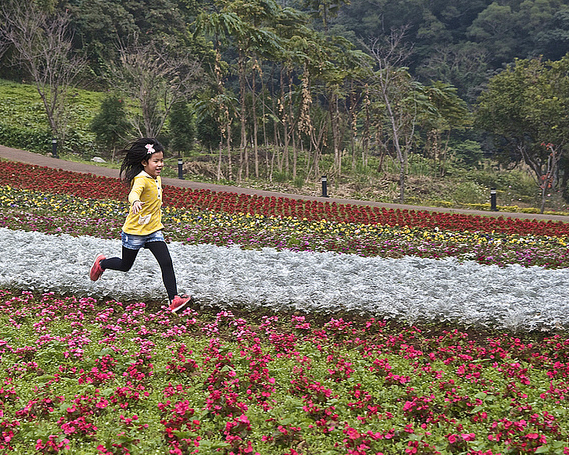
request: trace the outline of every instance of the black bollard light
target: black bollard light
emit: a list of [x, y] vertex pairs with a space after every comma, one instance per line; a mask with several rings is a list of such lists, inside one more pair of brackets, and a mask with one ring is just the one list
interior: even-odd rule
[[52, 140], [52, 155], [54, 158], [58, 158], [57, 149], [57, 140], [58, 139], [54, 138]]
[[322, 197], [328, 197], [327, 190], [327, 176], [322, 176], [321, 180], [322, 184]]
[[182, 158], [179, 158], [178, 161], [178, 178], [180, 179], [184, 179], [183, 174], [183, 162]]
[[490, 191], [490, 198], [491, 206], [490, 210], [493, 211], [498, 211], [497, 207], [497, 203], [496, 188], [491, 188]]

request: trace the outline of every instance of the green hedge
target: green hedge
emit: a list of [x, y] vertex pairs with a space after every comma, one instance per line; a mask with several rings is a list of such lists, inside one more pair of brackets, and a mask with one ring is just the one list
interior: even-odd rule
[[52, 135], [49, 129], [43, 129], [24, 127], [16, 127], [0, 123], [0, 143], [8, 147], [17, 148], [39, 153], [44, 153], [51, 152]]
[[[52, 152], [52, 136], [51, 131], [47, 128], [18, 127], [0, 122], [0, 144], [9, 147], [25, 150], [32, 152], [46, 154]], [[92, 153], [93, 143], [87, 138], [81, 137], [81, 135], [73, 131], [68, 134], [63, 148], [57, 149], [61, 153], [74, 153], [79, 154]]]

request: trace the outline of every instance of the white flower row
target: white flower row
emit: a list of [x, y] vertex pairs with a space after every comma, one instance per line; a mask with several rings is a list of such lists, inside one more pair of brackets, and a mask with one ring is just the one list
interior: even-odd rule
[[[276, 311], [293, 311], [331, 313], [346, 311], [402, 320], [411, 323], [422, 321], [455, 322], [469, 326], [503, 328], [518, 330], [544, 330], [569, 327], [569, 282], [566, 269], [548, 270], [537, 267], [526, 268], [515, 265], [504, 268], [481, 265], [472, 261], [460, 262], [454, 259], [437, 260], [406, 257], [401, 259], [367, 258], [346, 254], [279, 251], [269, 248], [258, 251], [208, 245], [186, 245], [174, 242], [169, 245], [180, 289], [190, 293], [203, 305], [214, 305], [230, 308], [236, 305], [250, 309], [264, 307]], [[166, 299], [158, 265], [148, 250], [141, 251], [131, 271], [124, 273], [108, 270], [95, 284], [89, 280], [89, 270], [96, 253], [103, 252], [107, 257], [121, 255], [120, 240], [104, 240], [92, 237], [58, 236], [0, 228], [2, 239], [2, 253], [0, 257], [0, 286], [38, 291], [120, 299]]]

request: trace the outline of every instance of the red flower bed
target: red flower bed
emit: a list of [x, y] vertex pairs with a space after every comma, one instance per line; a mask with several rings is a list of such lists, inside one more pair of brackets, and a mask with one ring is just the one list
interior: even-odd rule
[[245, 213], [313, 220], [325, 220], [337, 222], [430, 228], [437, 227], [442, 230], [493, 232], [527, 235], [565, 236], [569, 234], [569, 224], [561, 222], [514, 219], [510, 218], [448, 213], [443, 212], [390, 209], [365, 205], [340, 204], [311, 200], [294, 199], [283, 197], [267, 197], [234, 193], [214, 192], [207, 190], [191, 190], [180, 188], [169, 188], [164, 200], [175, 207], [194, 207], [231, 213]]
[[117, 179], [73, 172], [63, 170], [5, 161], [0, 161], [0, 185], [6, 185], [12, 187], [52, 193], [70, 194], [81, 198], [112, 199], [119, 200], [125, 198], [128, 193], [128, 188]]
[[[396, 210], [366, 205], [357, 205], [277, 197], [270, 197], [174, 187], [168, 187], [164, 194], [164, 203], [179, 208], [193, 208], [232, 213], [243, 213], [302, 219], [365, 224], [395, 225], [424, 228], [438, 228], [442, 230], [481, 232], [492, 232], [523, 235], [569, 236], [569, 223], [518, 219], [499, 217], [458, 214], [430, 211]], [[13, 187], [55, 193], [62, 193], [84, 198], [125, 200], [129, 189], [117, 179], [29, 165], [20, 163], [0, 161], [0, 185], [8, 185]]]

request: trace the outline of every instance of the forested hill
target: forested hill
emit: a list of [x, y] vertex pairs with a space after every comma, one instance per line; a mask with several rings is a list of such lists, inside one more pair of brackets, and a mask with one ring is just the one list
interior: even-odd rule
[[[278, 0], [279, 7], [311, 14], [313, 21], [309, 26], [333, 36], [345, 36], [358, 47], [366, 45], [400, 27], [407, 27], [405, 42], [414, 48], [408, 63], [412, 74], [424, 83], [436, 80], [451, 84], [457, 88], [459, 96], [472, 103], [480, 92], [480, 87], [499, 69], [519, 58], [529, 58], [542, 55], [544, 59], [558, 60], [569, 51], [569, 0], [299, 0]], [[74, 21], [75, 45], [88, 54], [95, 71], [112, 56], [108, 54], [116, 47], [116, 40], [137, 33], [146, 36], [169, 35], [169, 44], [175, 41], [184, 46], [191, 46], [194, 53], [207, 44], [200, 39], [189, 40], [188, 32], [199, 13], [226, 10], [228, 4], [249, 3], [241, 0], [131, 0], [127, 2], [116, 0], [41, 0], [42, 5], [71, 12]], [[14, 78], [13, 68], [8, 65], [0, 65], [0, 77]]]
[[407, 27], [406, 42], [414, 47], [411, 57], [411, 71], [423, 81], [438, 80], [454, 85], [462, 97], [472, 102], [479, 93], [480, 85], [499, 69], [519, 58], [523, 59], [541, 56], [545, 59], [558, 60], [569, 51], [569, 0], [397, 0], [352, 0], [350, 4], [341, 6], [336, 17], [331, 20], [330, 32], [348, 36], [355, 41], [360, 40], [367, 43], [382, 35], [389, 34], [392, 28]]

